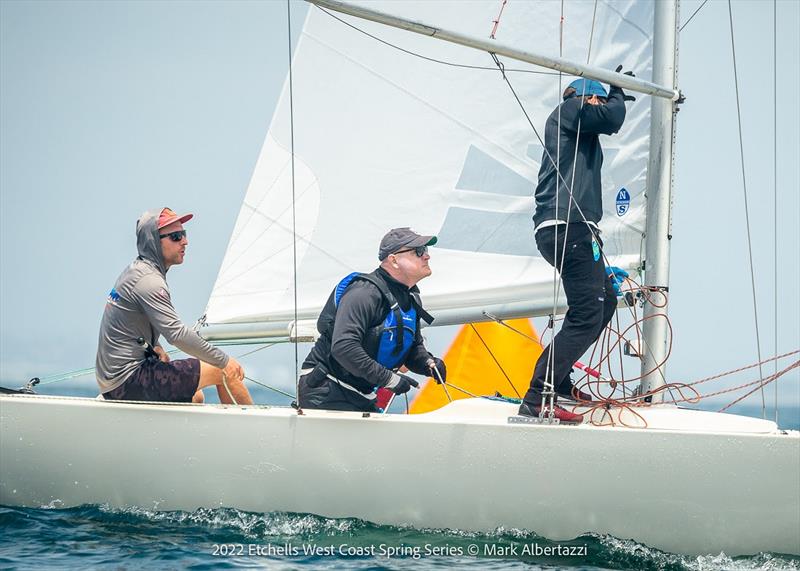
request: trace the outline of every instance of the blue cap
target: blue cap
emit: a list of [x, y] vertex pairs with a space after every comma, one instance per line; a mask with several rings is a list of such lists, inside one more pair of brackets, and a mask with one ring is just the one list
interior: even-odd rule
[[595, 95], [606, 98], [609, 97], [606, 90], [601, 83], [595, 80], [587, 79], [577, 79], [570, 83], [567, 89], [571, 88], [575, 89], [576, 93], [570, 96], [585, 96], [589, 97]]

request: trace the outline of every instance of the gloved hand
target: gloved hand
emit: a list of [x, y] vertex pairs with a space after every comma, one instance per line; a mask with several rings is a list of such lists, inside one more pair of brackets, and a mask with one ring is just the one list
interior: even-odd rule
[[446, 374], [447, 376], [446, 366], [443, 360], [439, 358], [433, 356], [427, 361], [428, 366], [431, 370], [431, 377], [435, 380], [437, 384], [441, 384], [442, 382], [446, 382]]
[[606, 271], [607, 275], [611, 281], [615, 292], [617, 296], [621, 296], [622, 294], [620, 287], [624, 282], [629, 275], [626, 271], [620, 268], [613, 266], [607, 266]]
[[[627, 95], [626, 96], [623, 90], [623, 100], [626, 101], [634, 101], [637, 99], [633, 96]], [[631, 70], [624, 72], [624, 75], [629, 75], [627, 76], [635, 77], [635, 75]], [[624, 68], [621, 64], [616, 68], [615, 72], [618, 73]]]
[[384, 387], [390, 390], [396, 395], [407, 393], [412, 387], [418, 387], [419, 383], [411, 377], [402, 374], [392, 373], [390, 380]]

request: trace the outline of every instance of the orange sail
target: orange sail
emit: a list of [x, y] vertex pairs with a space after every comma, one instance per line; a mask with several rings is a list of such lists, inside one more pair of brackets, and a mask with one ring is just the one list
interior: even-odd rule
[[[527, 391], [535, 363], [542, 351], [542, 346], [530, 319], [516, 319], [505, 322], [520, 333], [494, 322], [467, 324], [462, 327], [444, 357], [447, 368], [447, 381], [476, 395], [493, 395], [498, 391], [505, 396], [520, 397]], [[448, 403], [447, 395], [442, 387], [429, 378], [417, 394], [410, 407], [409, 413], [423, 413], [437, 409]], [[453, 400], [470, 397], [450, 385], [447, 390]]]

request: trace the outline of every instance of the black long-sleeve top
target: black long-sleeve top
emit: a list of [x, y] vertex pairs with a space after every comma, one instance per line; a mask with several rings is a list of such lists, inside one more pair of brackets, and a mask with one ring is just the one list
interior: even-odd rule
[[[367, 393], [390, 382], [392, 372], [375, 360], [378, 350], [381, 326], [389, 312], [389, 304], [375, 285], [365, 280], [356, 280], [349, 284], [336, 309], [332, 293], [322, 311], [317, 325], [322, 334], [303, 363], [303, 368], [311, 368], [321, 364], [332, 375]], [[421, 374], [428, 374], [427, 360], [432, 357], [425, 347], [420, 328], [420, 320], [417, 316], [415, 339], [403, 364], [412, 371]], [[410, 288], [393, 279], [384, 269], [379, 268], [372, 274], [384, 281], [404, 311], [410, 309], [412, 303], [411, 292], [418, 293], [416, 286]], [[335, 319], [332, 332], [328, 332], [325, 320], [330, 318], [334, 313]]]
[[[535, 196], [536, 207], [533, 219], [535, 227], [547, 220], [560, 220], [571, 223], [583, 221], [582, 212], [587, 221], [598, 223], [603, 216], [601, 174], [603, 154], [599, 139], [600, 134], [610, 135], [618, 132], [624, 121], [626, 113], [623, 91], [619, 88], [611, 86], [607, 103], [599, 105], [593, 105], [583, 102], [581, 97], [573, 97], [564, 101], [549, 115], [545, 128], [545, 149], [542, 159]], [[570, 200], [569, 189], [570, 185], [575, 202], [580, 210]], [[557, 176], [554, 163], [557, 159], [561, 176]], [[558, 189], [558, 206], [556, 209], [556, 189]]]

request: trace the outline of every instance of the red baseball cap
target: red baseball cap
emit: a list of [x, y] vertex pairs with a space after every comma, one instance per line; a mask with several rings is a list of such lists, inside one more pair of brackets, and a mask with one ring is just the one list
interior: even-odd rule
[[161, 229], [175, 222], [185, 223], [186, 222], [193, 218], [193, 214], [178, 215], [168, 207], [165, 207], [159, 216], [157, 229]]

